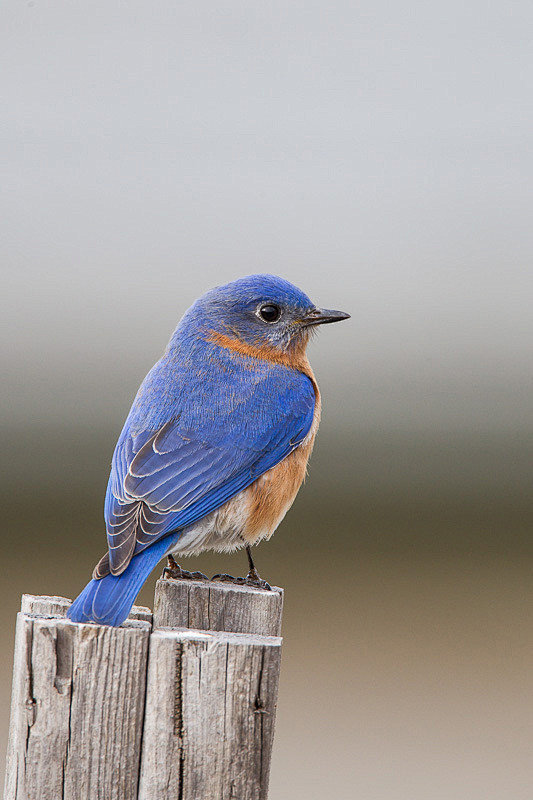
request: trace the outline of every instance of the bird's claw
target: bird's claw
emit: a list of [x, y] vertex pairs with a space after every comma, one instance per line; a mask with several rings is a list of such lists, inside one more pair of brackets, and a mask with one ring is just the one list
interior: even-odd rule
[[246, 577], [235, 577], [228, 574], [217, 574], [212, 577], [211, 580], [217, 582], [224, 582], [231, 583], [235, 585], [244, 585], [269, 591], [271, 590], [271, 586], [267, 582], [260, 578], [256, 570], [251, 570]]
[[203, 573], [198, 571], [192, 572], [182, 569], [171, 556], [167, 556], [168, 564], [163, 570], [162, 577], [164, 579], [170, 578], [171, 579], [202, 580], [208, 580], [208, 577]]
[[273, 590], [269, 583], [261, 578], [260, 577], [256, 569], [255, 568], [250, 570], [245, 580], [246, 585], [265, 590], [269, 591]]
[[212, 576], [211, 580], [215, 582], [225, 582], [234, 584], [239, 585], [245, 585], [245, 578], [241, 577], [235, 577], [225, 573], [215, 574], [217, 575]]
[[166, 567], [163, 570], [162, 579], [171, 579], [202, 580], [209, 580], [207, 576], [203, 573], [198, 571], [190, 572], [192, 571], [183, 570], [180, 566], [178, 569]]

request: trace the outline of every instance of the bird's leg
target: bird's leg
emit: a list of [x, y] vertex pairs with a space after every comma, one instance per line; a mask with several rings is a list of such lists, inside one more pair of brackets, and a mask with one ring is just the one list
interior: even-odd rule
[[213, 576], [211, 580], [219, 582], [227, 582], [239, 585], [247, 585], [255, 588], [259, 588], [267, 590], [271, 590], [271, 586], [267, 582], [260, 578], [253, 562], [249, 545], [247, 545], [246, 548], [249, 566], [249, 571], [246, 578], [240, 577], [234, 577], [228, 574], [217, 574]]
[[177, 579], [202, 580], [208, 580], [206, 575], [198, 571], [192, 572], [182, 569], [177, 563], [171, 554], [167, 554], [167, 566], [163, 569], [162, 578], [164, 579], [168, 578]]
[[248, 559], [249, 565], [249, 571], [246, 577], [245, 581], [247, 585], [253, 586], [258, 588], [262, 588], [267, 590], [271, 590], [271, 586], [264, 580], [260, 578], [252, 558], [250, 546], [246, 544], [246, 551]]

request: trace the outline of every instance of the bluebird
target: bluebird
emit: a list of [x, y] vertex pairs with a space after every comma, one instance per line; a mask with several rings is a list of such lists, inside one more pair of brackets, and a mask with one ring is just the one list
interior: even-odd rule
[[116, 445], [105, 500], [105, 516], [108, 550], [94, 569], [92, 578], [67, 612], [72, 621], [119, 626], [124, 622], [143, 583], [161, 558], [168, 557], [167, 573], [174, 577], [199, 576], [182, 570], [172, 556], [194, 554], [209, 549], [228, 552], [246, 546], [249, 564], [247, 583], [269, 589], [254, 567], [249, 546], [271, 537], [292, 504], [303, 481], [319, 423], [321, 403], [318, 387], [305, 350], [314, 327], [350, 318], [345, 312], [318, 309], [302, 291], [280, 277], [265, 274], [248, 276], [208, 291], [191, 306], [179, 323], [163, 355], [142, 382]]

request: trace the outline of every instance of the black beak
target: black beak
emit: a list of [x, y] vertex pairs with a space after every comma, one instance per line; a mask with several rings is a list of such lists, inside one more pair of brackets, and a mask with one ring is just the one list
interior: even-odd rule
[[306, 315], [303, 321], [304, 326], [307, 327], [332, 323], [344, 320], [349, 319], [350, 315], [344, 312], [340, 311], [324, 309], [314, 309]]

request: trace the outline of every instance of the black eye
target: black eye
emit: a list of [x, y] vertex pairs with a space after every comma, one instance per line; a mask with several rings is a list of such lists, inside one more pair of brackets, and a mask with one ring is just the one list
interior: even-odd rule
[[271, 304], [267, 304], [260, 307], [259, 312], [260, 317], [266, 322], [270, 323], [275, 322], [280, 318], [281, 314], [281, 310], [278, 305]]

